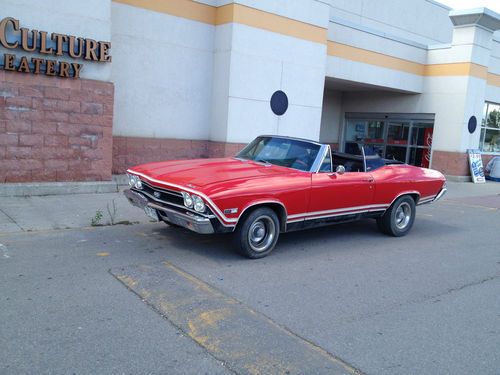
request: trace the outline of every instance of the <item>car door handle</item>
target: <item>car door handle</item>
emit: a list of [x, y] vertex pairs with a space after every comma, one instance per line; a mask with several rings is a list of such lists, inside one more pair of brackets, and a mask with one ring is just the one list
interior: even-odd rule
[[364, 180], [367, 182], [371, 182], [370, 183], [374, 182], [374, 178], [372, 177], [370, 177]]

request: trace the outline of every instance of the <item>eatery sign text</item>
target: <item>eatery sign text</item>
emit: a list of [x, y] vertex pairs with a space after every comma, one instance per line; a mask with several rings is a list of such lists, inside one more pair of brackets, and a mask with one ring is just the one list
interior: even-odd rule
[[28, 53], [35, 53], [44, 56], [30, 58], [24, 55], [19, 58], [13, 53], [4, 53], [0, 61], [3, 65], [3, 69], [7, 71], [15, 71], [23, 73], [42, 74], [49, 76], [56, 76], [68, 78], [79, 78], [83, 64], [58, 60], [58, 56], [76, 60], [80, 59], [97, 62], [111, 62], [112, 58], [109, 53], [111, 42], [97, 41], [91, 39], [56, 33], [51, 33], [49, 38], [49, 32], [20, 27], [20, 21], [9, 16], [0, 20], [0, 45], [9, 50], [20, 49]]

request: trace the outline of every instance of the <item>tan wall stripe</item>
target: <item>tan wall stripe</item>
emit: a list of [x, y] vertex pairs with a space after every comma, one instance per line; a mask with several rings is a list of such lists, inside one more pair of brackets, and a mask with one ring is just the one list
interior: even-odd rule
[[500, 88], [500, 75], [492, 73], [488, 73], [487, 78], [487, 84], [490, 85], [495, 86], [499, 86]]
[[461, 63], [456, 63], [438, 64], [426, 65], [424, 73], [425, 76], [472, 76], [483, 79], [487, 79], [487, 67], [472, 63], [468, 62]]
[[229, 4], [218, 8], [217, 12], [216, 25], [219, 25], [233, 22], [273, 32], [310, 41], [318, 43], [326, 44], [327, 38], [327, 29], [295, 20], [282, 16], [270, 13], [238, 4]]
[[439, 64], [422, 64], [372, 51], [351, 46], [331, 41], [328, 41], [328, 55], [337, 57], [349, 60], [396, 70], [423, 76], [472, 76], [483, 79], [487, 79], [489, 84], [500, 86], [500, 76], [488, 72], [487, 67], [477, 64], [468, 62]]
[[331, 41], [328, 41], [328, 55], [368, 64], [406, 72], [418, 75], [423, 75], [424, 73], [425, 65], [406, 60], [375, 52]]
[[318, 43], [325, 44], [327, 39], [327, 29], [260, 10], [238, 4], [229, 4], [219, 7], [215, 7], [190, 0], [113, 0], [114, 2], [129, 5], [175, 16], [193, 20], [213, 25], [220, 25], [233, 22], [290, 36]]
[[128, 5], [175, 16], [184, 18], [209, 24], [215, 25], [217, 8], [209, 5], [203, 4], [189, 0], [111, 0], [114, 2]]

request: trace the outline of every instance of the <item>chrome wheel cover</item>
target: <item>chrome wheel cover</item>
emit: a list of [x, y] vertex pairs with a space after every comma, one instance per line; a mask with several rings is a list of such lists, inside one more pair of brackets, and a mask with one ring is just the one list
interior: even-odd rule
[[256, 218], [251, 225], [248, 232], [248, 242], [252, 250], [256, 252], [262, 252], [267, 250], [272, 244], [275, 237], [276, 226], [272, 218], [266, 215], [263, 215]]
[[394, 218], [396, 227], [401, 230], [405, 229], [408, 225], [411, 219], [412, 213], [412, 209], [409, 203], [407, 202], [403, 202], [397, 207]]

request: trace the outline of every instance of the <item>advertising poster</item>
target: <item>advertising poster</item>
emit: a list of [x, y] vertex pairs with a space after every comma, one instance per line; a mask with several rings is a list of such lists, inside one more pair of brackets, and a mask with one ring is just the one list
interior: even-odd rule
[[467, 149], [468, 154], [470, 167], [472, 179], [474, 183], [485, 183], [485, 177], [484, 173], [482, 160], [480, 151], [476, 149]]

